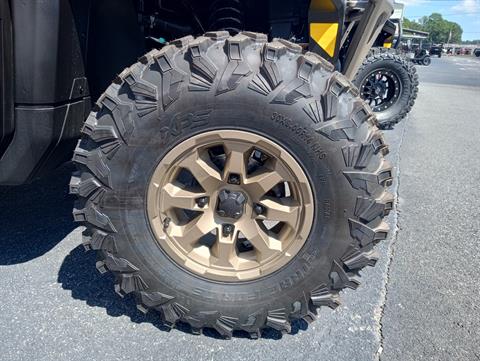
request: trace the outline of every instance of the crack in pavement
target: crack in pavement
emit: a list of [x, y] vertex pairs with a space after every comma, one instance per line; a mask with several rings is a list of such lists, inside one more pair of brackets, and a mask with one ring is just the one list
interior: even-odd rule
[[387, 253], [388, 259], [386, 265], [386, 272], [384, 278], [385, 282], [381, 292], [381, 296], [378, 308], [375, 311], [374, 317], [377, 321], [377, 334], [379, 341], [379, 347], [375, 355], [375, 361], [382, 361], [382, 353], [384, 349], [383, 318], [388, 296], [388, 283], [390, 280], [390, 274], [391, 266], [395, 253], [395, 245], [398, 238], [398, 234], [401, 229], [399, 222], [401, 212], [399, 207], [400, 191], [399, 193], [400, 185], [400, 178], [401, 172], [400, 168], [401, 152], [404, 140], [407, 131], [409, 116], [404, 121], [404, 127], [401, 134], [397, 154], [394, 162], [397, 164], [397, 181], [394, 190], [395, 200], [395, 204], [393, 216], [393, 220], [394, 228], [390, 243], [387, 249]]

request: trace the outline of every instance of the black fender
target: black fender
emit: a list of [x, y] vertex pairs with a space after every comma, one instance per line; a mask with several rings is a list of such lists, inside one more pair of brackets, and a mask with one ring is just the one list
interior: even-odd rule
[[[136, 10], [132, 0], [89, 0], [9, 1], [1, 1], [2, 30], [5, 26], [5, 14], [10, 14], [10, 29], [13, 41], [5, 44], [10, 46], [12, 56], [8, 62], [8, 52], [2, 51], [2, 63], [14, 64], [10, 69], [2, 68], [6, 75], [2, 77], [0, 89], [12, 89], [10, 97], [4, 101], [2, 92], [2, 113], [9, 110], [9, 117], [2, 116], [2, 136], [0, 146], [0, 184], [12, 185], [25, 183], [49, 171], [62, 163], [71, 159], [83, 123], [91, 107], [91, 99], [95, 99], [125, 66], [135, 62], [138, 56], [144, 53], [144, 41], [137, 20]], [[8, 50], [3, 41], [1, 48]]]

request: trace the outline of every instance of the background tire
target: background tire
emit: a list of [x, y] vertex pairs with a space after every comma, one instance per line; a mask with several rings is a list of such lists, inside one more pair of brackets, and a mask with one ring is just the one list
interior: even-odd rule
[[422, 61], [422, 65], [427, 66], [429, 66], [431, 63], [431, 58], [428, 56], [427, 56], [423, 58]]
[[[359, 270], [376, 262], [373, 245], [387, 237], [388, 226], [382, 219], [393, 207], [393, 197], [384, 190], [392, 181], [392, 167], [382, 158], [387, 151], [382, 136], [374, 124], [374, 116], [359, 97], [355, 88], [325, 60], [312, 53], [303, 54], [300, 46], [281, 40], [268, 43], [265, 34], [241, 33], [233, 37], [224, 32], [215, 32], [196, 39], [186, 37], [173, 42], [161, 49], [151, 51], [129, 68], [124, 70], [100, 98], [86, 122], [74, 156], [79, 171], [72, 177], [70, 190], [79, 197], [74, 210], [74, 218], [85, 225], [84, 246], [98, 252], [97, 268], [102, 272], [112, 271], [116, 279], [115, 291], [122, 296], [133, 292], [141, 311], [152, 309], [159, 311], [165, 323], [172, 326], [178, 321], [189, 323], [196, 334], [206, 327], [212, 328], [228, 339], [235, 330], [245, 331], [253, 338], [259, 337], [261, 328], [271, 327], [282, 332], [289, 332], [294, 319], [313, 320], [319, 306], [335, 308], [338, 304], [338, 292], [344, 288], [357, 288]], [[298, 162], [307, 176], [314, 195], [315, 218], [309, 235], [301, 249], [284, 267], [266, 276], [243, 282], [220, 282], [194, 274], [171, 259], [155, 238], [146, 215], [146, 195], [149, 182], [156, 167], [168, 152], [187, 139], [211, 131], [220, 132], [226, 128], [254, 133], [285, 148]]]
[[395, 124], [399, 122], [409, 113], [413, 106], [417, 97], [418, 91], [418, 75], [415, 66], [395, 49], [379, 48], [374, 48], [365, 60], [354, 78], [353, 82], [359, 89], [361, 97], [366, 98], [362, 91], [362, 87], [365, 83], [366, 79], [376, 72], [382, 71], [386, 71], [394, 75], [399, 84], [400, 92], [396, 101], [385, 110], [376, 110], [374, 109], [380, 128], [385, 129], [391, 129]]

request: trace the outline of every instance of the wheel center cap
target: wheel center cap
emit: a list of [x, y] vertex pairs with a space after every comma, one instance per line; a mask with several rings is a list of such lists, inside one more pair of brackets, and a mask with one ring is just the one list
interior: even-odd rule
[[374, 89], [376, 95], [381, 95], [385, 92], [385, 88], [386, 89], [384, 84], [378, 83], [377, 83]]
[[217, 206], [216, 211], [219, 216], [237, 219], [243, 215], [244, 210], [244, 206], [247, 199], [243, 192], [236, 191], [232, 191], [225, 189], [219, 193]]

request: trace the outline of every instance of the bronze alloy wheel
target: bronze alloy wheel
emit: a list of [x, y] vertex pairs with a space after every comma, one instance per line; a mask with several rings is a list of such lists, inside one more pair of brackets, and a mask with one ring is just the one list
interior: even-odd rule
[[255, 133], [235, 130], [220, 130], [196, 135], [175, 147], [161, 160], [150, 181], [147, 200], [147, 211], [151, 227], [159, 244], [166, 253], [180, 265], [192, 272], [213, 280], [230, 281], [249, 280], [264, 276], [279, 269], [295, 256], [306, 240], [312, 226], [314, 210], [312, 190], [305, 174], [296, 160], [284, 149], [277, 144]]

